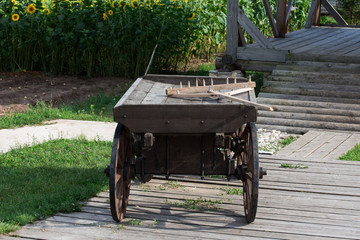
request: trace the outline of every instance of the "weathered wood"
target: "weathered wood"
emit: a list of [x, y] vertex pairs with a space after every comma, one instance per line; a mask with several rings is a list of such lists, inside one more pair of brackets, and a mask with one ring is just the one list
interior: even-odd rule
[[321, 3], [330, 14], [337, 22], [340, 25], [348, 25], [347, 23], [342, 17], [336, 10], [328, 0], [321, 0]]
[[245, 37], [241, 26], [238, 22], [237, 24], [238, 28], [238, 46], [245, 47], [246, 47], [246, 42]]
[[317, 12], [319, 8], [319, 0], [312, 0], [310, 9], [308, 15], [307, 20], [305, 24], [305, 28], [309, 28], [313, 25], [314, 21], [314, 20], [316, 17]]
[[267, 40], [261, 32], [256, 26], [254, 23], [252, 23], [250, 19], [245, 15], [241, 9], [238, 9], [238, 22], [246, 31], [261, 47], [266, 48], [272, 48], [272, 47], [271, 43]]
[[279, 37], [279, 34], [278, 29], [275, 22], [270, 5], [268, 0], [263, 0], [264, 8], [265, 6], [266, 13], [268, 17], [271, 28], [273, 32], [274, 37]]
[[226, 46], [226, 54], [232, 57], [232, 60], [235, 61], [236, 59], [236, 50], [238, 46], [238, 28], [237, 24], [238, 20], [238, 10], [239, 0], [228, 0], [227, 3], [227, 15]]
[[[255, 82], [238, 82], [240, 83], [222, 84], [210, 85], [206, 86], [202, 86], [187, 88], [180, 88], [166, 89], [166, 94], [169, 95], [173, 95], [183, 93], [194, 93], [207, 92], [212, 89], [212, 90], [216, 91], [224, 89], [233, 89], [246, 88], [248, 87], [253, 88], [257, 85], [256, 84]], [[248, 80], [245, 78], [243, 78], [243, 80]]]
[[286, 26], [286, 0], [277, 0], [276, 19], [276, 23], [279, 35], [279, 37], [284, 38], [287, 31]]
[[292, 9], [292, 7], [294, 0], [288, 0], [288, 3], [286, 9], [286, 18], [285, 22], [286, 26], [288, 26], [290, 18], [290, 14]]
[[237, 59], [244, 60], [251, 60], [266, 61], [284, 63], [286, 59], [286, 54], [290, 53], [286, 50], [277, 50], [269, 48], [255, 48], [243, 47], [239, 47], [237, 51]]
[[273, 108], [267, 105], [260, 104], [246, 100], [236, 97], [221, 93], [222, 92], [212, 91], [212, 93], [214, 93], [222, 97], [229, 99], [233, 101], [235, 101], [243, 103], [247, 105], [253, 106], [259, 109], [270, 111], [273, 111]]

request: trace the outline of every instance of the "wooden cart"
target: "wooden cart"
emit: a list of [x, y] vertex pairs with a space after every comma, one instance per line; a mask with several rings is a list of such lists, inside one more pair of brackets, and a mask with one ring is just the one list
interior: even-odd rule
[[119, 123], [116, 129], [112, 147], [111, 162], [109, 171], [111, 215], [115, 221], [122, 221], [127, 209], [131, 180], [137, 176], [144, 182], [149, 181], [153, 174], [162, 174], [168, 177], [172, 174], [200, 175], [202, 179], [206, 175], [226, 175], [228, 179], [235, 177], [242, 180], [245, 215], [248, 222], [254, 221], [257, 208], [259, 179], [265, 172], [259, 168], [257, 134], [255, 123], [257, 116], [257, 107], [268, 108], [254, 103], [255, 96], [253, 89], [255, 83], [244, 79], [185, 76], [148, 75], [137, 79], [120, 100], [114, 108], [114, 120]]

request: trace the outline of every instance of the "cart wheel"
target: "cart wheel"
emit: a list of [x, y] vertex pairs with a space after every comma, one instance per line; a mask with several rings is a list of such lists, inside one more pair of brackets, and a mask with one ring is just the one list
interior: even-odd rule
[[130, 190], [130, 185], [131, 181], [130, 176], [130, 165], [132, 158], [131, 148], [131, 144], [133, 140], [132, 135], [128, 128], [120, 124], [116, 127], [112, 148], [110, 170], [109, 183], [110, 201], [110, 205], [112, 217], [115, 221], [120, 222], [122, 221], [126, 212]]
[[239, 157], [241, 161], [241, 167], [240, 165], [241, 173], [241, 178], [243, 182], [243, 197], [245, 214], [247, 222], [250, 223], [254, 221], [255, 219], [257, 208], [258, 198], [259, 176], [259, 166], [258, 151], [257, 134], [256, 127], [254, 122], [249, 122], [251, 123], [247, 123], [240, 136], [241, 143], [241, 152]]

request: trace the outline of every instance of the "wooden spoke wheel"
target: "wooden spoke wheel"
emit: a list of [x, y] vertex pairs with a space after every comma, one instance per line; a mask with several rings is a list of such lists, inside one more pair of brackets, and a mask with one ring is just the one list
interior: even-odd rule
[[245, 127], [237, 131], [240, 139], [240, 145], [239, 149], [236, 154], [238, 155], [238, 163], [240, 171], [241, 179], [243, 183], [243, 200], [246, 219], [248, 223], [254, 222], [255, 218], [257, 209], [258, 199], [259, 175], [260, 171], [259, 166], [258, 152], [257, 133], [255, 123], [251, 122], [245, 125]]
[[130, 165], [133, 157], [131, 151], [131, 145], [133, 141], [132, 135], [128, 128], [120, 124], [119, 123], [115, 131], [115, 133], [112, 148], [109, 178], [110, 205], [112, 217], [115, 221], [120, 222], [122, 221], [126, 212], [130, 190], [130, 185], [131, 181], [130, 176]]

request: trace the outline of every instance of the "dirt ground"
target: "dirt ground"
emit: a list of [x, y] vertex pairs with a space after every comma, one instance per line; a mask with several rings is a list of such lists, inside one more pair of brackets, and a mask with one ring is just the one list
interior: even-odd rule
[[54, 76], [45, 74], [38, 72], [12, 73], [0, 73], [0, 116], [10, 112], [26, 111], [28, 104], [33, 105], [40, 101], [51, 102], [55, 105], [62, 103], [70, 103], [77, 100], [83, 101], [89, 96], [94, 95], [101, 91], [106, 93], [119, 91], [123, 88], [131, 85], [132, 80], [130, 79], [111, 77], [102, 77], [94, 78], [70, 76]]

